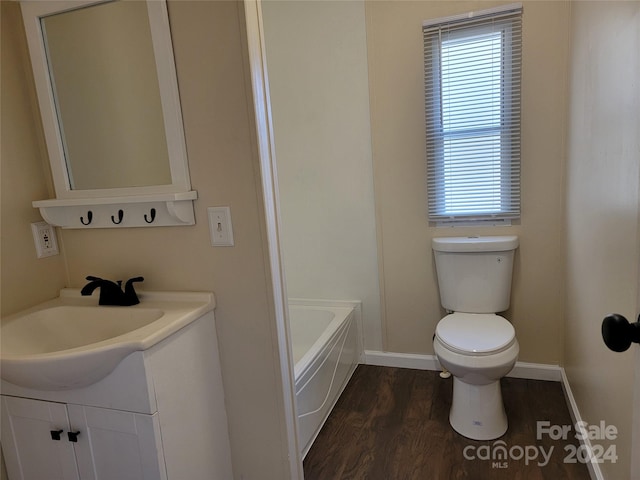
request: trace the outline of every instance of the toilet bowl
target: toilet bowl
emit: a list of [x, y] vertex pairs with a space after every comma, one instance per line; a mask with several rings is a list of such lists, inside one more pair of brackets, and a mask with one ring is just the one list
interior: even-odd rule
[[505, 311], [509, 307], [514, 254], [518, 244], [518, 238], [514, 236], [495, 237], [458, 237], [434, 238], [432, 242], [442, 306], [450, 313], [438, 322], [433, 341], [434, 351], [441, 365], [453, 375], [453, 394], [449, 420], [454, 430], [466, 437], [477, 440], [490, 440], [500, 437], [507, 431], [508, 422], [501, 394], [500, 379], [511, 371], [518, 357], [519, 348], [514, 329], [510, 322], [495, 313]]
[[434, 350], [441, 365], [453, 375], [453, 398], [449, 418], [450, 424], [457, 432], [466, 437], [477, 440], [490, 440], [500, 437], [507, 431], [508, 423], [501, 395], [500, 379], [511, 371], [518, 357], [519, 347], [513, 326], [505, 319], [495, 314], [474, 314], [454, 313], [443, 318], [438, 324], [434, 341]]

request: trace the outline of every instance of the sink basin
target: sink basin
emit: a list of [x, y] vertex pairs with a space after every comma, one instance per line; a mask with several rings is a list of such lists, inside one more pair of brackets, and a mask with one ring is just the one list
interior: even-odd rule
[[213, 293], [172, 292], [139, 292], [140, 304], [126, 307], [110, 306], [98, 306], [97, 293], [90, 297], [81, 297], [79, 290], [64, 289], [58, 298], [2, 319], [1, 328], [0, 375], [3, 380], [24, 387], [39, 390], [65, 390], [85, 387], [99, 381], [115, 369], [124, 358], [135, 351], [146, 350], [171, 335], [214, 308], [215, 304]]

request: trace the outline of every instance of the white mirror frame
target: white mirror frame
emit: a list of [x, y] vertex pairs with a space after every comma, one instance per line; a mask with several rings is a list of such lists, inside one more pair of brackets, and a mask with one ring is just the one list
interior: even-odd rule
[[191, 189], [176, 72], [166, 4], [166, 0], [146, 0], [159, 84], [172, 180], [172, 185], [165, 185], [87, 190], [71, 189], [61, 134], [46, 54], [41, 17], [107, 2], [114, 0], [22, 0], [21, 6], [45, 137], [56, 195], [56, 199], [34, 201], [33, 206], [40, 209], [42, 216], [48, 223], [66, 228], [93, 228], [186, 225], [194, 224], [193, 202], [197, 197], [197, 193]]

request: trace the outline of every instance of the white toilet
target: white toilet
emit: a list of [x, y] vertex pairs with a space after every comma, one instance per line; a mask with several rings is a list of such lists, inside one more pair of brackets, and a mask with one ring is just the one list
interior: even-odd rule
[[514, 254], [518, 246], [518, 236], [488, 236], [484, 237], [458, 237], [434, 238], [432, 242], [442, 306], [451, 313], [439, 321], [434, 338], [434, 350], [441, 365], [453, 375], [453, 399], [449, 417], [450, 424], [460, 435], [477, 440], [490, 440], [500, 437], [506, 432], [508, 424], [501, 393], [500, 379], [511, 371], [518, 357], [519, 348], [514, 329], [510, 322], [495, 313], [504, 311], [509, 307]]

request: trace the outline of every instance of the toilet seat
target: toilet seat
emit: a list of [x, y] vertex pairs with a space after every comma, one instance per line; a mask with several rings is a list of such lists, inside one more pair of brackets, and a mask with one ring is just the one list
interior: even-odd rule
[[471, 355], [491, 355], [508, 349], [515, 341], [515, 329], [506, 319], [500, 316], [492, 314], [453, 313], [441, 319], [436, 328], [436, 338], [447, 348], [457, 353]]

